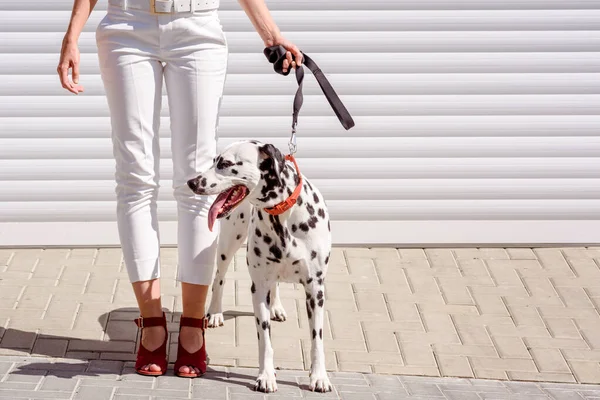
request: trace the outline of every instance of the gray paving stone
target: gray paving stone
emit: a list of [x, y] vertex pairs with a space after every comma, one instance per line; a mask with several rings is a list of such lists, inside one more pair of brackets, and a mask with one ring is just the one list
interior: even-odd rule
[[45, 391], [55, 391], [72, 392], [75, 388], [77, 384], [78, 380], [77, 378], [64, 376], [63, 377], [54, 375], [56, 376], [49, 376], [45, 377], [39, 389]]
[[478, 394], [474, 392], [456, 391], [445, 391], [444, 394], [448, 400], [481, 400], [481, 398]]
[[435, 381], [431, 380], [413, 381], [404, 383], [406, 390], [410, 395], [422, 396], [433, 397], [444, 397], [444, 395], [440, 389], [435, 383]]
[[2, 384], [2, 388], [5, 389], [9, 389], [19, 391], [32, 391], [36, 389], [37, 385], [36, 383], [11, 382], [3, 382]]
[[[55, 392], [26, 391], [17, 391], [9, 389], [4, 389], [0, 388], [0, 398], [17, 399], [34, 399], [38, 400], [47, 399], [52, 399], [71, 400], [71, 393]], [[104, 399], [96, 398], [89, 398], [88, 400], [108, 400], [109, 398]], [[74, 400], [84, 400], [81, 398], [77, 398]]]
[[558, 400], [581, 400], [584, 398], [580, 394], [576, 392], [576, 388], [571, 388], [570, 390], [548, 389], [544, 390], [549, 394], [551, 399]]
[[98, 387], [86, 386], [77, 388], [75, 392], [74, 400], [110, 400], [113, 393], [114, 387]]
[[537, 383], [529, 382], [504, 382], [504, 384], [508, 389], [511, 393], [515, 394], [530, 395], [528, 394], [535, 395], [540, 395], [544, 393]]
[[228, 399], [228, 393], [227, 387], [224, 386], [218, 387], [214, 385], [198, 385], [192, 387], [192, 399], [197, 399], [220, 400], [224, 400]]

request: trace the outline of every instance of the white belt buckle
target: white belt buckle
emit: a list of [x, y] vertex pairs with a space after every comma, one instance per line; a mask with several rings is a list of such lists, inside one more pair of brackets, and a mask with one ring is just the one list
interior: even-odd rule
[[[173, 1], [164, 1], [158, 0], [158, 4], [162, 5], [163, 10], [157, 10], [157, 0], [150, 0], [150, 3], [151, 13], [156, 15], [167, 14], [171, 14], [172, 12], [171, 10], [173, 6]], [[168, 11], [166, 5], [168, 4], [169, 5], [168, 9]]]

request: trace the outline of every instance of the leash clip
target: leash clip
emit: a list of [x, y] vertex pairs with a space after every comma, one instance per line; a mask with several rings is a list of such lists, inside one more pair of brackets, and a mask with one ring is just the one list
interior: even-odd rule
[[290, 140], [288, 144], [288, 145], [290, 152], [291, 155], [295, 154], [297, 150], [296, 130], [296, 124], [295, 122], [292, 126], [292, 130]]

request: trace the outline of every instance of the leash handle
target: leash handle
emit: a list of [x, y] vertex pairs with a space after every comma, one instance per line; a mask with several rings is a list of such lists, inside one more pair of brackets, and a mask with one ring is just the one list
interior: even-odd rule
[[[355, 126], [354, 120], [327, 79], [324, 74], [315, 62], [307, 55], [303, 53], [303, 63], [313, 74], [330, 105], [344, 128], [348, 130]], [[296, 128], [298, 120], [298, 116], [303, 103], [303, 90], [304, 68], [300, 66], [295, 69], [295, 74], [298, 85], [293, 104], [292, 136], [290, 140], [290, 150], [293, 154], [296, 150]], [[287, 50], [282, 46], [278, 45], [265, 48], [263, 52], [270, 63], [272, 63], [275, 71], [280, 74], [286, 76], [290, 73], [291, 67], [285, 72], [283, 72], [283, 63], [286, 58], [286, 54]]]

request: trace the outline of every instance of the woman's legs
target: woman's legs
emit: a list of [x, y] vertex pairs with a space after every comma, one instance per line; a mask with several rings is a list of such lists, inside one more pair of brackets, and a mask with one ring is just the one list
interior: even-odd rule
[[[223, 93], [227, 64], [227, 46], [216, 12], [201, 12], [192, 17], [174, 18], [170, 34], [165, 33], [161, 40], [166, 51], [165, 81], [168, 94], [172, 136], [171, 140], [174, 176], [173, 187], [178, 209], [178, 252], [179, 265], [177, 278], [182, 284], [183, 317], [203, 318], [208, 287], [212, 280], [216, 257], [218, 228], [211, 233], [208, 228], [208, 211], [213, 201], [212, 197], [195, 195], [187, 185], [187, 181], [210, 167], [216, 154], [216, 132], [220, 102]], [[183, 326], [179, 338], [183, 347], [190, 353], [198, 351], [203, 345], [201, 329]], [[186, 373], [193, 372], [184, 366], [180, 371]]]
[[[160, 154], [158, 134], [162, 94], [163, 66], [153, 52], [158, 42], [158, 35], [155, 18], [151, 14], [140, 12], [124, 13], [119, 9], [111, 6], [106, 17], [100, 24], [96, 33], [101, 73], [111, 116], [113, 151], [116, 164], [117, 223], [126, 267], [140, 310], [141, 317], [162, 317], [159, 278], [160, 273], [159, 252], [159, 238], [157, 214], [157, 201], [159, 182], [159, 164]], [[143, 328], [142, 343], [150, 352], [159, 347], [166, 338], [162, 327]], [[154, 371], [161, 370], [157, 365], [147, 366]]]

